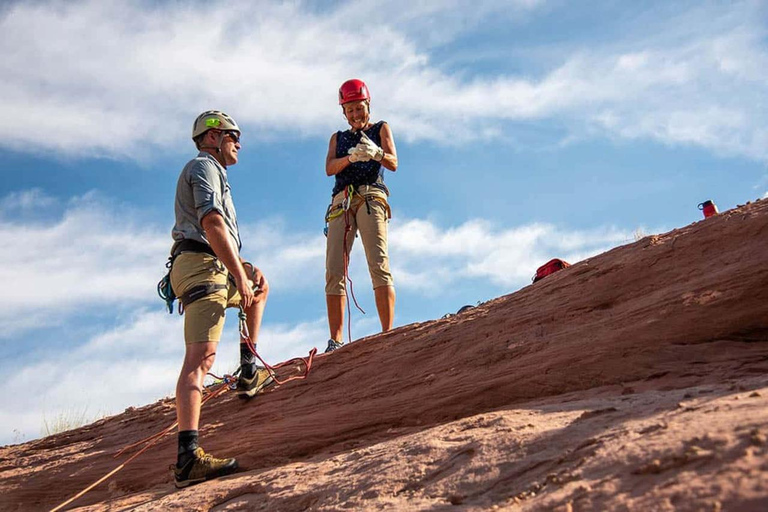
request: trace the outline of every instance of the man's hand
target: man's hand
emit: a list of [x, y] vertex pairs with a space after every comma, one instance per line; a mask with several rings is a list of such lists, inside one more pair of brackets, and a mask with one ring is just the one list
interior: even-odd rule
[[248, 262], [243, 262], [243, 268], [245, 269], [247, 278], [244, 287], [246, 291], [251, 291], [247, 294], [251, 297], [246, 301], [246, 294], [241, 288], [241, 284], [237, 284], [238, 290], [243, 300], [244, 307], [248, 307], [254, 302], [258, 302], [267, 296], [268, 288], [268, 283], [264, 275], [259, 269]]
[[252, 266], [252, 270], [253, 269], [251, 278], [253, 283], [253, 287], [255, 296], [255, 300], [257, 301], [261, 298], [259, 296], [263, 294], [268, 291], [268, 284], [266, 278], [260, 270], [254, 266]]
[[254, 302], [255, 296], [253, 288], [253, 283], [250, 279], [246, 279], [240, 280], [236, 279], [236, 283], [238, 292], [241, 298], [241, 305], [245, 308], [249, 308], [252, 304]]

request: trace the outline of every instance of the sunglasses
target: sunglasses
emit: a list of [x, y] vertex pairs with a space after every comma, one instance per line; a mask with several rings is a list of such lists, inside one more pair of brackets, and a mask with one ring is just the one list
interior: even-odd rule
[[230, 137], [233, 142], [235, 143], [239, 143], [240, 141], [240, 134], [236, 131], [231, 130], [227, 130], [222, 132], [224, 135]]

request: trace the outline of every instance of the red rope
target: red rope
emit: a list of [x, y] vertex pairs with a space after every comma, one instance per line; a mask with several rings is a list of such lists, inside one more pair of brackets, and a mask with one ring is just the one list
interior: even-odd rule
[[[265, 367], [275, 382], [279, 385], [295, 380], [304, 379], [308, 376], [317, 349], [313, 348], [309, 353], [308, 358], [303, 358], [297, 357], [272, 366], [267, 363], [261, 357], [256, 350], [255, 344], [251, 340], [246, 322], [247, 315], [240, 304], [238, 317], [239, 319], [239, 331], [241, 343], [245, 343], [250, 351]], [[278, 379], [276, 374], [275, 369], [295, 363], [300, 362], [305, 365], [305, 369], [302, 375], [296, 375], [284, 380]], [[255, 281], [256, 271], [255, 267], [249, 262], [244, 262], [244, 267], [247, 271], [250, 266], [251, 277], [254, 284], [259, 285]]]
[[[239, 326], [240, 330], [241, 343], [245, 343], [251, 353], [262, 363], [276, 383], [280, 385], [294, 380], [305, 379], [308, 375], [311, 369], [314, 357], [318, 349], [313, 347], [306, 358], [297, 357], [275, 365], [270, 365], [259, 355], [253, 342], [250, 338], [246, 322], [246, 316], [241, 306], [239, 318], [240, 322]], [[305, 369], [302, 374], [292, 376], [284, 380], [278, 378], [275, 370], [282, 367], [297, 363], [304, 363]]]

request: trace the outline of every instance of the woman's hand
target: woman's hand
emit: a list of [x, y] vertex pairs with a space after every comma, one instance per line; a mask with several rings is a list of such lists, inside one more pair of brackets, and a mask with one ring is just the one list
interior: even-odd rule
[[380, 162], [384, 156], [384, 150], [380, 147], [367, 136], [365, 132], [361, 132], [361, 142], [354, 147], [356, 153], [363, 154], [367, 156], [370, 159]]

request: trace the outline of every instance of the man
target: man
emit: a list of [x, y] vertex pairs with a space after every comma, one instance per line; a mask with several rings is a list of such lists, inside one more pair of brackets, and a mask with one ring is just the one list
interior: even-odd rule
[[[176, 405], [179, 428], [177, 464], [171, 468], [178, 488], [234, 472], [238, 466], [235, 458], [219, 459], [205, 453], [198, 443], [198, 429], [204, 378], [212, 366], [224, 324], [225, 308], [240, 306], [247, 315], [246, 324], [252, 340], [256, 342], [269, 289], [266, 279], [258, 269], [240, 258], [241, 243], [235, 210], [227, 178], [227, 169], [238, 162], [241, 133], [236, 121], [223, 112], [213, 110], [201, 113], [194, 122], [192, 136], [199, 154], [184, 167], [178, 180], [175, 201], [175, 225], [171, 234], [175, 242], [171, 251], [173, 261], [170, 275], [172, 288], [184, 307], [184, 332], [186, 352], [176, 389]], [[240, 346], [241, 362], [236, 392], [242, 397], [252, 397], [273, 381], [267, 371], [256, 364], [254, 356], [242, 339]]]

